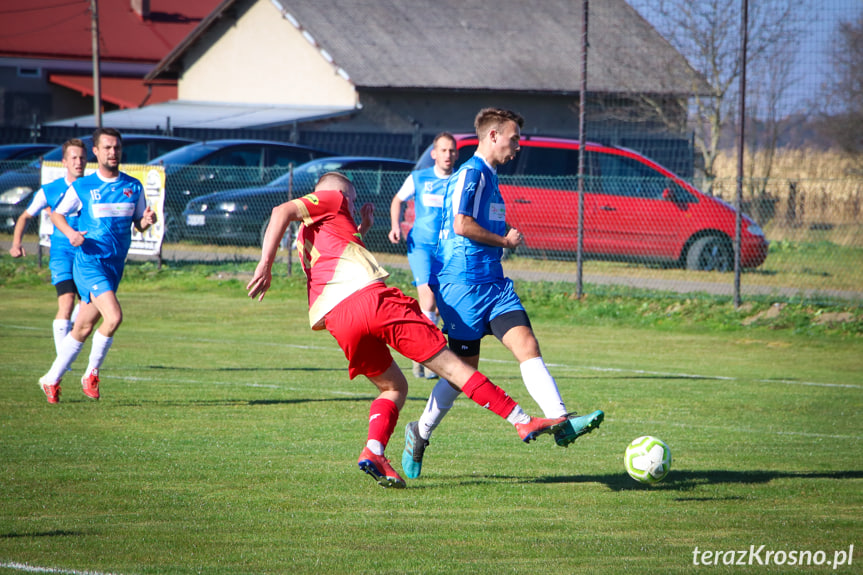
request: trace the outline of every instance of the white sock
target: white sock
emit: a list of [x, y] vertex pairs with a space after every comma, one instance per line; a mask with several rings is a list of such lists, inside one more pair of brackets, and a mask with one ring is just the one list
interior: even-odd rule
[[105, 357], [113, 342], [113, 337], [107, 337], [96, 331], [93, 336], [92, 344], [87, 371], [84, 373], [86, 374], [90, 373], [92, 369], [99, 369], [104, 361]]
[[59, 381], [78, 356], [83, 346], [83, 342], [78, 341], [69, 333], [61, 342], [57, 356], [49, 370], [42, 378], [51, 381]]
[[524, 361], [520, 365], [523, 381], [530, 394], [539, 406], [546, 418], [552, 418], [564, 416], [567, 412], [555, 381], [549, 372], [541, 356]]
[[458, 397], [461, 391], [450, 385], [445, 379], [441, 378], [436, 384], [431, 393], [426, 406], [418, 422], [418, 434], [424, 439], [428, 440], [434, 430], [446, 415], [451, 408], [455, 399]]
[[439, 325], [439, 317], [436, 311], [433, 311], [423, 310], [423, 314], [435, 325]]
[[376, 455], [382, 456], [384, 453], [384, 446], [380, 441], [376, 440], [367, 440], [367, 446], [370, 451]]
[[78, 303], [77, 302], [73, 309], [70, 320], [74, 325], [74, 323], [77, 317], [78, 313], [80, 309], [80, 304]]
[[53, 334], [55, 346], [55, 353], [59, 356], [60, 345], [65, 336], [71, 331], [72, 323], [70, 320], [60, 319], [53, 319]]
[[522, 424], [530, 422], [531, 417], [524, 412], [520, 405], [516, 405], [516, 407], [512, 411], [507, 417], [507, 421], [514, 425], [520, 423]]

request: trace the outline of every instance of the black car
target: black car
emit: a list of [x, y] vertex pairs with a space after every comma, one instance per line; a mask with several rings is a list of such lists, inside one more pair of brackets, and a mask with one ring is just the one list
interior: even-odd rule
[[180, 148], [151, 161], [152, 165], [165, 165], [166, 186], [164, 215], [166, 239], [171, 242], [184, 238], [182, 220], [178, 218], [189, 201], [200, 196], [222, 190], [246, 186], [263, 185], [286, 173], [293, 166], [298, 166], [314, 159], [334, 155], [329, 152], [308, 147], [281, 142], [262, 140], [227, 139], [199, 142]]
[[364, 239], [368, 248], [377, 251], [397, 251], [397, 247], [392, 245], [387, 238], [389, 227], [389, 208], [392, 198], [414, 166], [412, 161], [392, 158], [348, 156], [334, 156], [308, 162], [264, 186], [230, 190], [206, 195], [190, 201], [183, 213], [184, 235], [189, 238], [221, 243], [260, 245], [273, 207], [311, 192], [321, 174], [332, 171], [344, 172], [355, 184], [357, 191], [357, 209], [368, 201], [375, 205], [375, 224]]
[[[62, 161], [62, 146], [53, 146], [45, 155], [25, 166], [0, 174], [0, 231], [12, 232], [19, 216], [27, 208], [34, 194], [41, 186], [41, 161]], [[122, 159], [124, 164], [145, 164], [151, 160], [174, 149], [189, 144], [193, 140], [164, 136], [128, 134], [123, 134], [123, 155]], [[95, 157], [92, 152], [92, 138], [88, 136], [80, 138], [84, 143], [88, 156], [87, 162], [96, 162]]]

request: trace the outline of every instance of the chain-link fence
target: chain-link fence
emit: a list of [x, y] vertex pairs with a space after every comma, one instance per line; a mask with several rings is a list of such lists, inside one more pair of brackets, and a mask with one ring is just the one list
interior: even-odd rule
[[[584, 271], [586, 283], [605, 283], [689, 293], [730, 294], [733, 282], [735, 213], [730, 205], [736, 189], [736, 178], [719, 178], [712, 182], [712, 196], [678, 177], [594, 174], [585, 178]], [[863, 225], [860, 204], [863, 193], [863, 178], [834, 179], [774, 177], [768, 182], [744, 181], [744, 212], [741, 247], [743, 294], [772, 294], [785, 299], [794, 297], [863, 301]], [[573, 176], [501, 175], [501, 187], [507, 206], [507, 222], [524, 233], [524, 244], [508, 255], [506, 266], [515, 276], [536, 279], [574, 281], [578, 236], [578, 178]], [[290, 181], [283, 177], [276, 184], [227, 190], [196, 196], [173, 223], [175, 229], [163, 252], [166, 259], [256, 258], [272, 207], [311, 191], [314, 181], [300, 176]], [[357, 184], [359, 204], [370, 202], [375, 205], [375, 224], [364, 240], [390, 266], [406, 267], [405, 244], [394, 245], [388, 240], [390, 203], [410, 170], [396, 171], [372, 170], [344, 170]], [[412, 206], [408, 203], [403, 230], [412, 223]]]
[[[736, 177], [723, 177], [712, 180], [709, 194], [683, 179], [652, 172], [654, 164], [640, 155], [630, 154], [625, 165], [608, 166], [606, 160], [587, 162], [596, 171], [585, 176], [584, 195], [583, 271], [586, 284], [610, 284], [683, 293], [731, 294], [733, 285], [735, 213], [731, 207], [736, 191]], [[807, 170], [800, 170], [801, 158], [789, 157], [788, 168], [765, 180], [744, 180], [741, 254], [743, 295], [768, 294], [784, 300], [801, 297], [815, 301], [837, 300], [863, 303], [863, 177], [825, 177], [842, 171], [823, 158], [823, 174], [811, 166], [818, 164], [810, 157]], [[220, 168], [219, 176], [198, 181], [166, 182], [166, 193], [187, 201], [185, 211], [167, 216], [164, 260], [256, 259], [273, 206], [310, 192], [318, 175], [295, 170], [262, 184], [259, 168]], [[511, 275], [532, 280], [575, 281], [578, 240], [578, 177], [516, 174], [499, 177], [509, 224], [524, 233], [524, 244], [507, 255], [505, 266]], [[401, 170], [343, 170], [357, 185], [359, 206], [370, 201], [375, 207], [375, 224], [364, 240], [387, 266], [407, 268], [404, 241], [394, 246], [389, 240], [391, 200], [411, 171], [407, 161]], [[11, 233], [15, 218], [9, 211], [12, 192], [0, 199], [6, 234]], [[412, 201], [407, 203], [402, 230], [409, 229], [413, 216]], [[602, 158], [599, 152], [587, 153], [588, 159]]]

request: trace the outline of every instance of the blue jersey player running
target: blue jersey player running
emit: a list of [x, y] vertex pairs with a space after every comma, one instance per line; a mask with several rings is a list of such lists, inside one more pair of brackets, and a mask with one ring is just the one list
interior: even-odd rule
[[[86, 152], [83, 141], [76, 139], [70, 139], [63, 144], [63, 154], [62, 163], [66, 171], [66, 175], [42, 186], [37, 192], [27, 209], [18, 218], [13, 234], [13, 242], [9, 252], [12, 257], [27, 256], [21, 241], [28, 222], [46, 208], [55, 209], [71, 184], [83, 175], [86, 165]], [[55, 287], [58, 303], [58, 310], [53, 321], [53, 331], [55, 350], [59, 351], [60, 343], [70, 330], [74, 319], [74, 312], [77, 292], [72, 273], [74, 250], [65, 235], [55, 228], [51, 240], [49, 267], [52, 283]], [[77, 229], [77, 217], [71, 214], [68, 221], [72, 227]]]
[[[121, 133], [111, 128], [100, 128], [93, 134], [94, 150], [98, 164], [98, 171], [75, 182], [52, 214], [52, 223], [68, 237], [71, 245], [77, 248], [73, 271], [74, 278], [82, 304], [72, 330], [61, 343], [59, 352], [52, 366], [39, 382], [50, 403], [59, 402], [60, 379], [79, 354], [83, 345], [101, 317], [102, 321], [93, 339], [88, 367], [82, 380], [82, 391], [90, 398], [99, 399], [99, 370], [123, 318], [116, 292], [124, 270], [125, 260], [131, 244], [131, 229], [133, 224], [141, 233], [156, 222], [155, 212], [146, 204], [142, 183], [119, 170], [122, 151]], [[80, 210], [79, 230], [72, 229], [67, 220], [67, 216]]]
[[[396, 245], [401, 239], [400, 223], [402, 212], [402, 204], [413, 198], [415, 217], [413, 225], [406, 239], [408, 260], [417, 290], [421, 310], [433, 323], [438, 324], [437, 308], [434, 295], [428, 284], [440, 232], [444, 191], [448, 180], [452, 173], [457, 153], [455, 138], [450, 133], [442, 132], [435, 137], [431, 152], [434, 163], [432, 167], [414, 171], [406, 180], [391, 202], [391, 228], [388, 239]], [[438, 376], [430, 370], [425, 370], [421, 364], [413, 362], [413, 376], [433, 379]]]
[[[520, 130], [523, 124], [522, 116], [508, 110], [485, 107], [475, 118], [475, 127], [479, 142], [475, 155], [463, 164], [449, 180], [444, 198], [443, 215], [438, 251], [441, 268], [436, 274], [438, 307], [449, 337], [449, 347], [469, 365], [478, 367], [481, 339], [489, 333], [497, 337], [519, 362], [523, 381], [529, 392], [547, 417], [567, 416], [568, 420], [554, 435], [557, 444], [564, 447], [600, 425], [605, 414], [598, 410], [584, 416], [568, 414], [555, 381], [546, 367], [528, 317], [513, 287], [513, 282], [504, 276], [501, 260], [503, 248], [514, 248], [521, 244], [523, 237], [517, 229], [507, 229], [504, 200], [499, 189], [496, 168], [514, 158], [519, 150]], [[434, 386], [420, 421], [407, 424], [402, 466], [409, 478], [420, 476], [424, 451], [432, 432], [450, 409], [459, 391], [442, 379]]]

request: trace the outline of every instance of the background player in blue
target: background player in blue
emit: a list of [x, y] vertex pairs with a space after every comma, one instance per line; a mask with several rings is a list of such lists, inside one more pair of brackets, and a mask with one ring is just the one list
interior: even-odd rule
[[[435, 163], [432, 167], [412, 172], [391, 201], [391, 228], [388, 239], [396, 245], [401, 239], [400, 223], [403, 203], [414, 198], [415, 220], [406, 240], [408, 261], [413, 274], [421, 310], [434, 324], [438, 324], [437, 309], [434, 294], [428, 285], [440, 231], [443, 197], [447, 181], [452, 173], [457, 153], [455, 138], [450, 133], [444, 132], [437, 135], [434, 140], [431, 156]], [[413, 362], [413, 376], [433, 379], [438, 376], [431, 371], [425, 371], [421, 364]]]
[[[28, 221], [46, 208], [54, 210], [71, 184], [83, 175], [86, 165], [86, 152], [83, 141], [76, 139], [70, 139], [63, 144], [63, 154], [62, 163], [66, 170], [65, 176], [46, 184], [38, 190], [30, 204], [17, 220], [13, 235], [13, 241], [9, 252], [12, 257], [21, 257], [27, 255], [21, 243]], [[77, 292], [72, 273], [74, 250], [65, 235], [55, 228], [51, 241], [49, 266], [52, 283], [55, 287], [58, 301], [58, 310], [53, 321], [53, 333], [56, 351], [59, 351], [59, 344], [71, 329]], [[77, 216], [70, 216], [69, 222], [72, 227], [77, 228]]]
[[[599, 426], [605, 416], [601, 410], [581, 417], [568, 414], [555, 381], [545, 365], [528, 317], [509, 279], [505, 277], [501, 263], [502, 248], [516, 248], [524, 239], [517, 229], [506, 229], [504, 200], [499, 189], [496, 168], [514, 158], [519, 150], [520, 130], [524, 122], [521, 116], [509, 110], [487, 108], [480, 110], [474, 122], [479, 141], [475, 155], [463, 164], [449, 180], [444, 199], [443, 217], [438, 252], [442, 267], [437, 275], [437, 303], [453, 351], [474, 368], [478, 367], [481, 338], [487, 334], [494, 334], [518, 361], [525, 386], [547, 417], [568, 416], [567, 423], [555, 432], [555, 443], [565, 447], [582, 435]], [[409, 478], [414, 478], [420, 475], [423, 454], [431, 434], [449, 410], [459, 392], [442, 378], [434, 387], [420, 421], [407, 424], [402, 466]]]
[[[146, 203], [142, 184], [138, 180], [119, 171], [122, 151], [122, 141], [119, 131], [107, 128], [96, 130], [93, 139], [98, 168], [96, 172], [75, 182], [52, 214], [52, 221], [77, 249], [73, 271], [81, 302], [81, 308], [72, 330], [62, 342], [57, 356], [51, 368], [39, 381], [50, 403], [56, 403], [59, 399], [61, 378], [77, 357], [84, 343], [101, 317], [102, 321], [93, 339], [88, 368], [82, 380], [83, 393], [94, 399], [99, 399], [99, 369], [112, 343], [113, 338], [123, 319], [122, 311], [116, 292], [123, 273], [126, 258], [131, 242], [131, 228], [133, 224], [142, 233], [156, 221], [155, 213]], [[68, 225], [66, 215], [81, 210], [78, 232]]]

